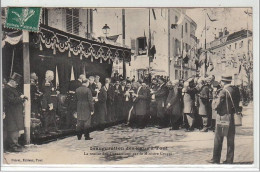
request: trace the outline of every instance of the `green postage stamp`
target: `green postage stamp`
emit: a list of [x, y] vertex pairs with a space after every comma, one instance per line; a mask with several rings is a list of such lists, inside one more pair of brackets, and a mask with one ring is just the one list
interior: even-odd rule
[[31, 7], [27, 8], [21, 7], [9, 7], [7, 11], [7, 16], [6, 20], [5, 27], [23, 30], [26, 30], [36, 32], [39, 30], [39, 26], [41, 13], [41, 8], [37, 7]]

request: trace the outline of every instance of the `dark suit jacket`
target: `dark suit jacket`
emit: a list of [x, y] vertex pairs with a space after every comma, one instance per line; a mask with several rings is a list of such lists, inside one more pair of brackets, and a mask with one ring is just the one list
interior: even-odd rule
[[170, 105], [169, 109], [168, 109], [171, 113], [172, 114], [176, 116], [177, 115], [181, 115], [181, 96], [178, 90], [178, 86], [176, 86], [170, 90], [169, 89], [169, 93], [166, 101], [166, 107], [169, 103]]
[[96, 84], [94, 83], [90, 84], [89, 83], [89, 88], [91, 91], [93, 97], [96, 97], [97, 93], [95, 90], [96, 88]]
[[91, 116], [91, 112], [94, 111], [94, 107], [93, 98], [91, 92], [91, 90], [85, 86], [81, 85], [83, 86], [79, 87], [76, 91], [77, 105], [77, 119], [80, 120], [88, 120], [90, 117]]
[[5, 127], [7, 127], [7, 130], [10, 131], [15, 131], [24, 130], [24, 125], [23, 106], [23, 99], [19, 96], [22, 95], [18, 92], [16, 88], [11, 87], [8, 85], [7, 84], [3, 90], [3, 104], [6, 116], [6, 117], [4, 120]]
[[72, 80], [74, 81], [70, 81], [69, 84], [69, 91], [74, 91], [75, 92], [77, 88], [78, 88], [83, 84], [78, 80]]
[[[226, 114], [233, 114], [238, 110], [240, 98], [240, 93], [238, 88], [234, 86], [230, 85], [227, 85], [220, 91], [218, 100], [217, 100], [216, 104], [216, 108], [215, 108], [217, 112], [220, 116], [222, 116]], [[231, 100], [231, 97], [232, 97], [233, 103], [234, 101], [234, 107]], [[230, 96], [227, 91], [231, 94], [231, 96], [230, 98]]]

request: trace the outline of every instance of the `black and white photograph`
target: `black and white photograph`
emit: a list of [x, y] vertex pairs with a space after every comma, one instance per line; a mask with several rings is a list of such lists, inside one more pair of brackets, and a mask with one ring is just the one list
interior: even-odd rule
[[256, 125], [260, 126], [254, 111], [258, 104], [255, 100], [259, 95], [259, 88], [255, 88], [254, 64], [259, 55], [254, 53], [254, 26], [254, 7], [138, 7], [133, 8], [125, 7], [42, 7], [34, 6], [30, 7], [8, 6], [1, 8], [1, 65], [1, 114], [2, 168], [14, 166], [39, 165], [79, 165], [83, 166], [94, 165], [169, 165], [182, 165], [205, 166], [220, 168], [227, 166], [243, 166], [248, 169], [257, 164], [255, 146]]

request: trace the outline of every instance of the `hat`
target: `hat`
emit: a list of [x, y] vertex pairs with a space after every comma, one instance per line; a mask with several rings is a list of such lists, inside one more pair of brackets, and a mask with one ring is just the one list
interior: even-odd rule
[[232, 82], [232, 76], [221, 76], [221, 81]]
[[161, 76], [157, 79], [159, 80], [163, 80], [161, 81], [165, 82], [165, 80], [163, 76]]
[[19, 74], [14, 72], [10, 79], [11, 79], [17, 82], [18, 84], [21, 83], [22, 79], [22, 76]]
[[219, 82], [217, 81], [215, 81], [212, 83], [213, 87], [218, 87], [219, 86]]

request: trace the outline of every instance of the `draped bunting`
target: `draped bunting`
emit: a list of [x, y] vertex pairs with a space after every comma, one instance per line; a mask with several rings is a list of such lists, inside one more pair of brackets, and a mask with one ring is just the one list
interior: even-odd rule
[[98, 42], [79, 37], [56, 29], [48, 26], [41, 25], [40, 30], [37, 36], [38, 36], [35, 43], [39, 44], [39, 49], [42, 50], [43, 44], [47, 48], [52, 50], [54, 56], [57, 51], [62, 52], [67, 52], [69, 58], [73, 54], [74, 56], [78, 56], [82, 59], [86, 58], [90, 58], [93, 63], [93, 59], [100, 60], [100, 63], [106, 62], [109, 63], [115, 59], [125, 60], [125, 62], [131, 62], [131, 50], [126, 48], [116, 46]]

